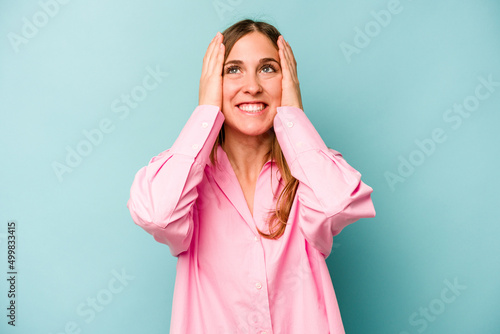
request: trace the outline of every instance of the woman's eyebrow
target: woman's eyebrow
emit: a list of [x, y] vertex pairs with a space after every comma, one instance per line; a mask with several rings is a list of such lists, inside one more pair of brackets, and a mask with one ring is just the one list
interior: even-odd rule
[[[268, 62], [276, 62], [279, 66], [280, 64], [276, 59], [272, 58], [263, 58], [259, 60], [259, 64], [265, 63]], [[224, 65], [225, 66], [230, 64], [241, 65], [243, 64], [243, 61], [239, 60], [229, 60], [231, 61], [227, 61]]]

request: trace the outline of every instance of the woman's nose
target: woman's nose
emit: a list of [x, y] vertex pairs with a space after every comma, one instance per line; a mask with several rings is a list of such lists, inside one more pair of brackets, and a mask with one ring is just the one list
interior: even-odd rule
[[244, 83], [243, 89], [245, 93], [248, 93], [254, 95], [258, 93], [262, 92], [262, 87], [260, 84], [258, 76], [254, 74], [247, 74]]

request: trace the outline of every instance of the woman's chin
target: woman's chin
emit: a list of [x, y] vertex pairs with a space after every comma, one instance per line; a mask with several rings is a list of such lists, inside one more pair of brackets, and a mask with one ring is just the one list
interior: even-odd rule
[[229, 131], [239, 135], [240, 136], [254, 136], [269, 135], [272, 130], [272, 123], [271, 125], [253, 124], [245, 124], [245, 126], [243, 126], [229, 127], [225, 125], [225, 128]]

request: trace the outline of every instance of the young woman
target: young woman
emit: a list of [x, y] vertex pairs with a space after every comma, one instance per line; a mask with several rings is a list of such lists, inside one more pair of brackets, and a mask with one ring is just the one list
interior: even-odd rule
[[375, 212], [371, 198], [372, 188], [361, 182], [361, 175], [346, 162], [340, 153], [327, 147], [303, 111], [295, 58], [289, 44], [285, 41], [276, 28], [266, 23], [243, 19], [213, 38], [204, 56], [199, 89], [199, 103], [172, 147], [155, 157], [138, 172], [133, 183], [128, 207], [135, 223], [154, 236], [157, 241], [168, 245], [172, 255], [178, 257], [170, 333], [175, 334], [197, 333], [325, 334], [345, 333], [330, 275], [325, 260], [331, 251], [333, 239], [345, 226], [364, 217], [375, 217]]

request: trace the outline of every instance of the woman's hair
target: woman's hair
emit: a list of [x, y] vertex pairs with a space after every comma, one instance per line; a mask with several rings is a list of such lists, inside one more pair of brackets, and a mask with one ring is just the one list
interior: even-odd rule
[[[268, 223], [269, 225], [269, 234], [262, 232], [257, 228], [260, 235], [269, 239], [279, 239], [284, 233], [298, 185], [298, 180], [292, 176], [289, 168], [273, 130], [273, 138], [270, 150], [267, 154], [267, 158], [275, 161], [277, 165], [284, 183], [284, 187], [278, 197], [275, 210], [270, 212]], [[224, 62], [226, 60], [232, 48], [238, 40], [247, 34], [253, 32], [258, 32], [263, 34], [268, 37], [275, 47], [279, 49], [277, 44], [278, 38], [281, 34], [275, 27], [265, 22], [255, 21], [249, 19], [245, 19], [234, 24], [222, 32], [224, 37], [223, 42], [225, 46]], [[215, 142], [210, 155], [211, 162], [215, 165], [217, 161], [216, 152], [218, 145], [223, 143], [225, 138], [224, 133], [224, 125], [223, 125]]]

